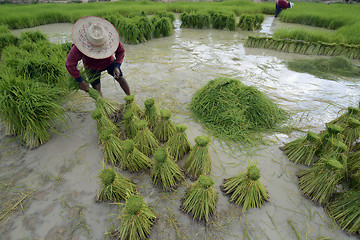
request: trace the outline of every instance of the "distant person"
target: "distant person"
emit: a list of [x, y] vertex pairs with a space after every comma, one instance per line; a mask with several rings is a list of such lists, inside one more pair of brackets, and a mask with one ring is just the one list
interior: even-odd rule
[[[79, 84], [81, 90], [88, 92], [89, 84], [84, 81], [77, 67], [79, 61], [82, 60], [84, 67], [88, 72], [87, 74], [91, 82], [92, 87], [98, 91], [102, 96], [100, 79], [101, 75], [101, 72], [107, 70], [108, 73], [113, 76], [125, 93], [125, 94], [130, 95], [130, 90], [127, 82], [120, 68], [124, 58], [125, 52], [123, 45], [120, 42], [119, 34], [113, 25], [105, 19], [98, 17], [88, 16], [80, 19], [73, 25], [71, 34], [73, 43], [73, 45], [67, 57], [65, 65], [70, 74]], [[115, 52], [115, 59], [113, 55]]]
[[278, 0], [276, 3], [275, 18], [278, 17], [278, 16], [282, 10], [284, 10], [288, 8], [292, 8], [294, 5], [294, 3], [288, 2], [285, 0]]

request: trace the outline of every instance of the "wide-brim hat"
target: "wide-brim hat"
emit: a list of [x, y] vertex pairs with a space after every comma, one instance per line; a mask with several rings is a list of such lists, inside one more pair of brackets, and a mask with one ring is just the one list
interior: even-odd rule
[[115, 52], [118, 47], [120, 41], [118, 32], [114, 26], [110, 22], [105, 19], [99, 17], [93, 16], [86, 16], [76, 21], [72, 28], [72, 40], [75, 45], [82, 53], [91, 58], [98, 59], [103, 59], [111, 56]]

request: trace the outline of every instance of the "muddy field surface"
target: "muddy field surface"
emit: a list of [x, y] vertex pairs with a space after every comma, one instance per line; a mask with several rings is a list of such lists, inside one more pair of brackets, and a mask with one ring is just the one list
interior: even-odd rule
[[[211, 176], [214, 180], [219, 199], [215, 214], [208, 224], [196, 221], [180, 210], [181, 200], [187, 187], [193, 183], [187, 178], [177, 189], [171, 192], [164, 192], [152, 183], [149, 172], [131, 173], [118, 170], [137, 184], [140, 193], [156, 213], [157, 220], [152, 229], [150, 239], [287, 239], [331, 239], [342, 240], [359, 239], [341, 230], [329, 217], [324, 208], [304, 197], [298, 189], [296, 172], [305, 167], [291, 163], [279, 148], [286, 143], [304, 135], [307, 130], [318, 132], [325, 128], [325, 124], [340, 114], [349, 106], [357, 106], [359, 102], [360, 82], [356, 79], [339, 79], [332, 81], [288, 70], [284, 61], [300, 58], [310, 58], [314, 57], [283, 53], [269, 50], [243, 48], [248, 32], [231, 31], [179, 29], [180, 22], [176, 19], [174, 35], [166, 38], [154, 39], [142, 44], [125, 46], [126, 55], [121, 68], [140, 107], [148, 97], [154, 97], [161, 107], [173, 111], [172, 121], [188, 125], [187, 135], [193, 145], [195, 136], [209, 134], [191, 117], [189, 106], [193, 94], [211, 80], [218, 77], [235, 78], [264, 92], [280, 106], [290, 112], [291, 118], [287, 124], [302, 129], [288, 134], [278, 133], [264, 135], [267, 144], [253, 147], [229, 146], [213, 138], [210, 145], [212, 164]], [[68, 127], [53, 135], [50, 141], [36, 149], [30, 150], [23, 148], [16, 140], [4, 136], [4, 130], [0, 129], [0, 185], [2, 193], [0, 198], [1, 214], [0, 239], [106, 239], [105, 234], [111, 226], [118, 227], [120, 222], [119, 215], [124, 203], [94, 202], [99, 185], [98, 173], [102, 166], [103, 156], [98, 140], [96, 124], [90, 115], [95, 108], [93, 100], [81, 91], [70, 95], [65, 105], [68, 110]], [[225, 178], [231, 177], [243, 171], [254, 160], [261, 171], [261, 181], [269, 191], [270, 199], [262, 208], [241, 212], [241, 207], [229, 202], [229, 197], [223, 194], [219, 188]], [[71, 24], [52, 24], [37, 28], [48, 34], [51, 41], [60, 42], [70, 40]], [[124, 103], [125, 94], [108, 74], [103, 74], [102, 79], [103, 92], [105, 97]], [[274, 28], [283, 24], [268, 16], [262, 30], [255, 34], [271, 34]], [[184, 160], [180, 160], [179, 165], [183, 166]]]

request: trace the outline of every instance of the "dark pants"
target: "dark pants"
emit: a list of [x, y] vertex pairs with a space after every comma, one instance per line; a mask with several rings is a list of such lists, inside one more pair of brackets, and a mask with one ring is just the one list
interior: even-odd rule
[[[88, 75], [89, 81], [93, 87], [99, 84], [100, 83], [101, 73], [101, 72], [106, 70], [111, 76], [115, 76], [112, 74], [114, 73], [114, 69], [116, 66], [115, 61], [105, 69], [101, 70], [88, 70]], [[120, 76], [124, 76], [120, 68]]]
[[278, 16], [282, 10], [281, 7], [279, 7], [276, 3], [275, 17], [275, 18], [278, 17]]

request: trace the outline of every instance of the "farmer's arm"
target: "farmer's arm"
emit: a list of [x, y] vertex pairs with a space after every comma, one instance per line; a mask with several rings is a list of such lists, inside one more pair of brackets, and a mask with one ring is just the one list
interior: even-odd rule
[[65, 64], [66, 67], [71, 76], [76, 79], [76, 80], [79, 84], [81, 89], [87, 92], [88, 90], [88, 84], [84, 81], [83, 80], [80, 74], [80, 71], [77, 69], [77, 65], [80, 60], [81, 60], [83, 55], [78, 49], [75, 45], [73, 45], [67, 57]]
[[121, 45], [120, 41], [117, 49], [115, 52], [115, 62], [116, 66], [114, 69], [114, 73], [113, 73], [115, 78], [119, 83], [124, 92], [128, 95], [130, 95], [130, 89], [128, 84], [126, 80], [123, 76], [120, 76], [120, 67], [123, 61], [125, 53], [125, 50], [122, 44]]

